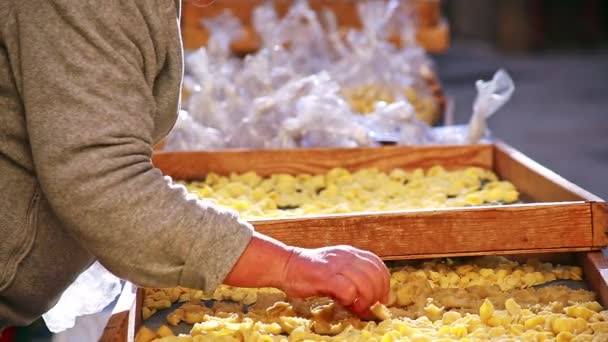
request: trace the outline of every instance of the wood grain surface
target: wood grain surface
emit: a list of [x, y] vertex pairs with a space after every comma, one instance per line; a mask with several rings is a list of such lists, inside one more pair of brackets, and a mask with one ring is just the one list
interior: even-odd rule
[[576, 201], [580, 200], [589, 201], [603, 201], [602, 199], [583, 189], [550, 170], [503, 142], [499, 141], [495, 141], [494, 156], [494, 169], [502, 179], [508, 180], [515, 184], [519, 191], [531, 196], [533, 200], [542, 202], [555, 201]]
[[608, 308], [608, 261], [603, 252], [591, 252], [580, 256], [580, 262], [582, 265], [585, 278], [590, 287], [597, 293], [599, 302], [604, 306]]
[[141, 325], [141, 306], [143, 302], [143, 295], [142, 290], [138, 288], [130, 282], [125, 282], [122, 291], [104, 331], [99, 341], [102, 342], [133, 342], [135, 333]]
[[311, 218], [301, 218], [274, 220], [252, 221], [257, 231], [289, 244], [309, 248], [345, 244], [372, 251], [383, 258], [390, 259], [409, 257], [420, 257], [426, 255], [477, 255], [481, 253], [543, 249], [592, 247], [591, 213], [590, 206], [583, 202], [571, 202], [492, 207], [464, 208], [384, 213], [362, 213]]
[[591, 202], [591, 206], [593, 223], [593, 246], [604, 246], [608, 245], [608, 237], [607, 233], [608, 229], [608, 206], [606, 202]]
[[275, 173], [284, 173], [291, 174], [306, 173], [317, 174], [326, 172], [335, 167], [342, 167], [352, 171], [361, 169], [374, 167], [384, 171], [389, 171], [395, 168], [413, 169], [418, 167], [427, 168], [440, 164], [448, 169], [454, 169], [470, 166], [476, 166], [488, 169], [492, 169], [492, 145], [477, 145], [475, 146], [418, 147], [396, 146], [373, 148], [328, 148], [306, 149], [262, 150], [227, 151], [207, 152], [156, 152], [153, 157], [153, 163], [167, 175], [179, 180], [190, 180], [203, 179], [207, 173], [212, 172], [227, 175], [232, 172], [243, 173], [250, 171], [254, 171], [263, 176], [268, 176]]

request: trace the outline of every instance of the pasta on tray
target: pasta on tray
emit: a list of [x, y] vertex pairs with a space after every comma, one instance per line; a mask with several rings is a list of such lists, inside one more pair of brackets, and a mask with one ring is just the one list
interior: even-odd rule
[[[166, 324], [154, 331], [144, 327], [139, 331], [136, 341], [287, 341], [528, 341], [604, 341], [608, 336], [608, 313], [596, 300], [593, 292], [560, 286], [534, 287], [557, 279], [578, 281], [582, 279], [582, 269], [575, 266], [564, 266], [530, 260], [522, 264], [498, 257], [483, 257], [470, 260], [435, 260], [393, 269], [391, 281], [391, 299], [387, 306], [376, 304], [371, 308], [374, 318], [368, 321], [356, 317], [329, 298], [291, 299], [276, 289], [245, 289], [222, 286], [211, 295], [188, 289], [145, 289], [144, 316], [156, 311], [160, 302], [162, 308], [167, 308], [167, 302], [188, 301], [168, 315]], [[193, 325], [189, 335], [173, 336], [172, 327], [183, 321]], [[200, 300], [216, 300], [215, 304], [207, 306]]]
[[303, 216], [360, 212], [376, 212], [412, 209], [435, 208], [506, 204], [518, 201], [519, 194], [511, 182], [499, 180], [493, 172], [475, 167], [449, 171], [440, 166], [435, 166], [427, 170], [417, 169], [410, 171], [395, 169], [387, 173], [374, 169], [364, 169], [354, 172], [341, 168], [335, 168], [322, 175], [301, 174], [297, 175], [275, 174], [269, 177], [261, 177], [253, 172], [223, 176], [213, 173], [208, 174], [203, 181], [185, 183], [189, 191], [204, 199], [212, 201], [219, 205], [237, 210], [244, 219], [253, 219]]

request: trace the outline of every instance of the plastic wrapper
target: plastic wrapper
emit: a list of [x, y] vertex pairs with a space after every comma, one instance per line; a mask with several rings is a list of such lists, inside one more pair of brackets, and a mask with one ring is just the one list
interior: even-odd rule
[[224, 132], [228, 131], [234, 128], [234, 123], [239, 121], [242, 116], [243, 108], [247, 106], [250, 101], [247, 97], [243, 97], [241, 92], [233, 80], [233, 73], [217, 68], [205, 49], [203, 47], [187, 57], [186, 62], [194, 79], [196, 87], [190, 96], [187, 109], [193, 120], [203, 126], [215, 129]]
[[242, 37], [243, 33], [243, 28], [240, 20], [229, 11], [225, 10], [222, 14], [212, 18], [206, 18], [201, 21], [202, 26], [208, 30], [210, 34], [207, 46], [210, 55], [215, 56], [220, 59], [227, 60], [231, 55], [231, 43], [236, 40]]
[[296, 141], [300, 147], [321, 147], [325, 146], [344, 147], [370, 146], [373, 142], [370, 136], [368, 128], [356, 121], [354, 115], [350, 112], [348, 104], [343, 101], [336, 92], [330, 95], [314, 95], [306, 96], [298, 100], [296, 107], [296, 116], [287, 120], [282, 127], [282, 131], [284, 131]]
[[402, 145], [421, 145], [430, 143], [432, 140], [430, 129], [428, 125], [420, 121], [417, 117], [414, 109], [410, 103], [406, 101], [399, 101], [389, 104], [377, 104], [374, 112], [360, 119], [369, 130], [372, 138], [378, 142], [395, 142]]
[[449, 126], [436, 128], [433, 132], [433, 141], [438, 144], [477, 144], [489, 138], [489, 132], [487, 126], [487, 119], [496, 112], [509, 101], [515, 89], [514, 82], [508, 73], [501, 69], [494, 74], [492, 80], [488, 81], [479, 80], [476, 82], [477, 96], [474, 102], [472, 115], [468, 125]]
[[331, 10], [324, 8], [321, 12], [322, 21], [326, 31], [326, 37], [328, 41], [328, 49], [330, 49], [333, 56], [336, 60], [342, 59], [347, 57], [352, 51], [346, 44], [342, 37], [341, 33], [338, 26], [337, 19], [335, 13]]
[[316, 14], [309, 6], [307, 0], [297, 0], [292, 5], [284, 18], [282, 18], [272, 33], [275, 36], [269, 40], [275, 45], [287, 46], [294, 70], [299, 73], [305, 75], [315, 74], [328, 68], [331, 62], [331, 58], [330, 51], [324, 30]]
[[113, 301], [120, 294], [121, 288], [121, 284], [120, 279], [113, 275], [97, 262], [96, 262], [78, 276], [78, 278], [64, 292], [55, 306], [42, 316], [47, 326], [51, 332], [61, 332], [74, 326], [77, 317], [100, 312]]
[[260, 37], [262, 43], [262, 47], [271, 48], [281, 44], [280, 37], [275, 34], [276, 29], [279, 25], [279, 18], [272, 1], [265, 1], [263, 4], [255, 8], [252, 14], [252, 20], [253, 26]]
[[[329, 35], [332, 45], [336, 45], [340, 60], [332, 67], [332, 73], [343, 87], [343, 95], [351, 105], [355, 112], [366, 114], [374, 110], [376, 102], [393, 102], [406, 100], [412, 103], [419, 118], [428, 123], [432, 123], [440, 116], [441, 110], [440, 99], [436, 97], [435, 90], [432, 85], [433, 65], [423, 49], [417, 45], [416, 38], [417, 29], [409, 2], [389, 1], [368, 1], [359, 3], [358, 8], [363, 24], [363, 31], [350, 31], [347, 37], [347, 44], [339, 45], [339, 40], [332, 35], [333, 26], [331, 14], [326, 19]], [[397, 32], [401, 35], [403, 48], [399, 49], [387, 40]]]
[[487, 119], [499, 110], [505, 103], [509, 101], [515, 89], [513, 81], [509, 75], [505, 70], [500, 69], [494, 76], [492, 80], [487, 82], [480, 80], [476, 81], [476, 87], [478, 93], [473, 106], [473, 114], [469, 123], [469, 131], [467, 137], [467, 143], [472, 144], [476, 143], [485, 135], [487, 128]]
[[[434, 76], [432, 63], [416, 42], [416, 23], [412, 20], [414, 9], [408, 2], [392, 1], [365, 1], [357, 4], [363, 25], [363, 31], [351, 30], [343, 40], [334, 13], [326, 11], [322, 13], [323, 26], [305, 0], [294, 3], [285, 17], [279, 19], [272, 2], [266, 2], [254, 10], [253, 22], [262, 39], [263, 48], [239, 61], [230, 55], [228, 42], [236, 37], [240, 26], [237, 19], [225, 14], [204, 23], [211, 33], [213, 44], [190, 54], [186, 59], [186, 84], [192, 94], [185, 105], [190, 116], [182, 115], [168, 140], [167, 150], [200, 149], [248, 148], [252, 149], [336, 146], [342, 147], [371, 146], [387, 143], [407, 145], [476, 143], [486, 132], [485, 120], [510, 97], [509, 84], [501, 74], [491, 82], [478, 82], [478, 96], [469, 129], [456, 126], [432, 129], [428, 124], [439, 116], [442, 94]], [[387, 40], [395, 30], [399, 30], [404, 48], [398, 48]]]
[[339, 87], [330, 77], [327, 73], [323, 72], [319, 74], [310, 76], [290, 82], [271, 95], [255, 99], [251, 109], [238, 126], [230, 138], [230, 147], [235, 148], [243, 147], [252, 148], [283, 148], [333, 146], [351, 147], [358, 146], [368, 146], [371, 142], [368, 135], [368, 131], [364, 126], [357, 122], [348, 105], [339, 97]]
[[334, 76], [342, 86], [347, 87], [377, 83], [392, 86], [401, 83], [409, 84], [410, 80], [406, 77], [405, 81], [400, 77], [409, 73], [402, 73], [404, 65], [408, 71], [406, 60], [396, 61], [399, 55], [398, 50], [395, 46], [387, 41], [388, 34], [387, 27], [398, 5], [398, 1], [367, 1], [357, 4], [358, 11], [363, 25], [363, 31], [351, 30], [347, 35], [347, 43], [351, 51], [335, 64], [332, 70]]
[[242, 68], [234, 77], [234, 81], [240, 91], [242, 96], [246, 96], [249, 99], [268, 95], [277, 90], [284, 85], [297, 78], [302, 77], [294, 69], [287, 51], [279, 46], [273, 48], [267, 48], [263, 49], [254, 55], [249, 55], [245, 57]]
[[191, 116], [187, 112], [182, 110], [179, 114], [178, 118], [171, 132], [167, 137], [163, 148], [167, 151], [194, 150], [208, 150], [221, 149], [225, 147], [226, 143], [224, 139], [224, 134], [219, 130], [214, 128], [206, 127], [193, 120]]

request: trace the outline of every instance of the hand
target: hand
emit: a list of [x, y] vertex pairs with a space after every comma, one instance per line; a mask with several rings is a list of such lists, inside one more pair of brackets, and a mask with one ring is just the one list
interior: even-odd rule
[[390, 273], [381, 259], [372, 253], [347, 246], [336, 246], [316, 249], [307, 249], [293, 248], [292, 254], [287, 261], [282, 279], [279, 286], [289, 297], [308, 297], [318, 295], [323, 295], [335, 298], [338, 302], [360, 316], [368, 316], [370, 307], [377, 302], [387, 303], [390, 289]]

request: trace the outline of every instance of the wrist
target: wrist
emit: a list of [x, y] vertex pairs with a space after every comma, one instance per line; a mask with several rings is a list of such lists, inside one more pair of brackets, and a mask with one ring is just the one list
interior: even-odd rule
[[281, 261], [282, 265], [281, 270], [275, 284], [271, 286], [281, 289], [287, 288], [290, 278], [291, 280], [291, 275], [293, 268], [292, 266], [297, 257], [299, 253], [299, 248], [291, 246], [286, 246], [286, 253]]
[[276, 287], [281, 288], [284, 286], [291, 257], [294, 252], [294, 248], [262, 234], [255, 232], [248, 246], [243, 254], [225, 280], [224, 283], [228, 285], [243, 287]]

